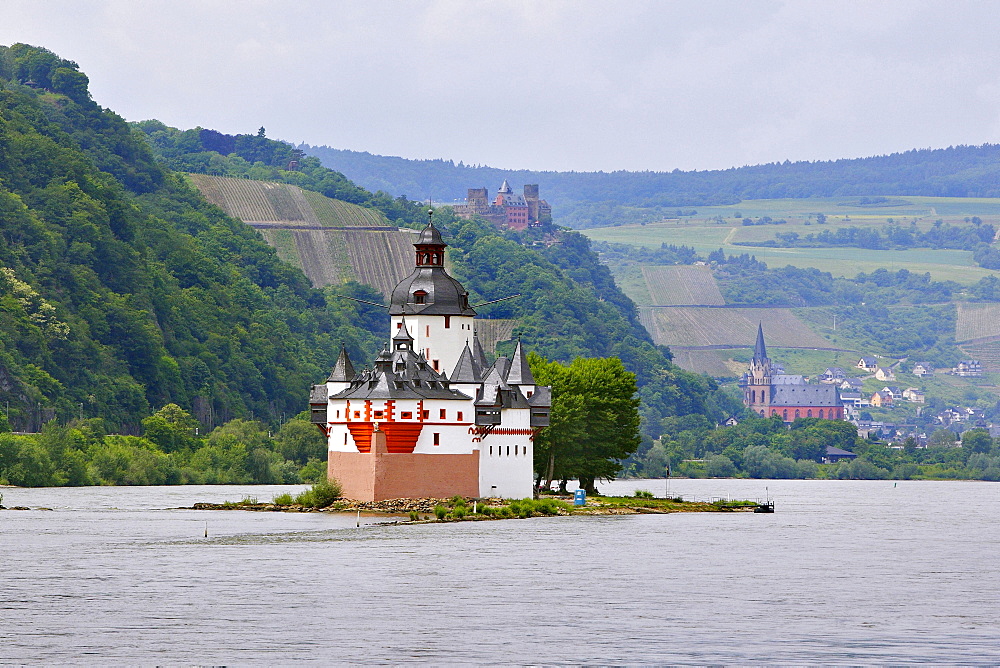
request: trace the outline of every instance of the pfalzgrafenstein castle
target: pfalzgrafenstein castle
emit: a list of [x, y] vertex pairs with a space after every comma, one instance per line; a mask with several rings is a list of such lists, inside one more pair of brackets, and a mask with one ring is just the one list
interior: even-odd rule
[[415, 243], [415, 269], [393, 289], [389, 307], [391, 340], [368, 368], [357, 373], [344, 349], [326, 383], [313, 386], [311, 398], [312, 419], [328, 438], [328, 474], [341, 482], [344, 497], [366, 501], [405, 498], [465, 496], [518, 498], [531, 497], [533, 490], [533, 437], [537, 429], [548, 425], [552, 388], [536, 386], [520, 340], [511, 358], [500, 357], [490, 365], [476, 335], [476, 314], [466, 289], [444, 269], [446, 243], [430, 221]]

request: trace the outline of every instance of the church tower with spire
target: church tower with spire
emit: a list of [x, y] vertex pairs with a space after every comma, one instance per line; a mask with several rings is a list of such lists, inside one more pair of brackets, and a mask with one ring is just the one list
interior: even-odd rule
[[751, 410], [761, 416], [770, 415], [772, 377], [774, 373], [771, 361], [767, 354], [762, 327], [762, 323], [759, 323], [754, 353], [749, 369], [744, 376], [744, 403]]
[[344, 349], [326, 383], [314, 386], [310, 398], [312, 418], [328, 440], [328, 474], [341, 482], [345, 497], [366, 501], [422, 497], [446, 498], [451, 496], [525, 498], [533, 494], [533, 437], [537, 430], [548, 425], [552, 388], [536, 385], [520, 340], [511, 358], [500, 357], [490, 364], [475, 332], [475, 310], [470, 306], [468, 291], [445, 270], [444, 255], [446, 244], [430, 220], [415, 242], [415, 269], [392, 290], [389, 307], [391, 339], [370, 367], [357, 372]]

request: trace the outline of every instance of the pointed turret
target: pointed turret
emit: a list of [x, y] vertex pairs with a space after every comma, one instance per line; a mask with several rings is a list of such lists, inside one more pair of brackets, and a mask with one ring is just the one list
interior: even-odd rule
[[356, 374], [345, 347], [343, 346], [334, 367], [328, 379], [328, 382], [349, 382], [354, 379]]
[[473, 337], [472, 353], [475, 361], [481, 369], [485, 370], [489, 365], [485, 353], [478, 336], [478, 332], [474, 332]]
[[519, 338], [514, 352], [505, 376], [506, 383], [514, 385], [534, 385], [534, 381], [533, 376], [526, 358], [526, 354]]
[[412, 350], [414, 338], [409, 334], [404, 317], [401, 324], [393, 338], [393, 350]]
[[505, 178], [498, 192], [499, 193], [508, 194], [514, 192]]
[[757, 337], [753, 359], [753, 361], [762, 364], [767, 359], [767, 355], [762, 328], [762, 323], [759, 322]]
[[473, 383], [480, 382], [482, 378], [482, 367], [476, 361], [467, 342], [466, 345], [452, 373], [449, 377], [451, 383]]

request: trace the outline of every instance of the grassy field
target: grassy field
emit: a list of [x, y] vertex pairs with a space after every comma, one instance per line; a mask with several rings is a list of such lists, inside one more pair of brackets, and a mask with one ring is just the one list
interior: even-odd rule
[[[849, 226], [880, 227], [889, 225], [889, 219], [907, 225], [914, 220], [921, 229], [928, 229], [938, 218], [952, 224], [965, 225], [965, 219], [975, 216], [1000, 228], [1000, 199], [904, 197], [890, 197], [891, 206], [858, 206], [859, 197], [837, 198], [763, 200], [746, 201], [736, 205], [699, 208], [697, 215], [639, 225], [587, 229], [581, 231], [591, 239], [657, 248], [663, 243], [689, 246], [704, 254], [721, 248], [728, 254], [750, 253], [771, 267], [787, 266], [814, 267], [837, 276], [852, 277], [859, 272], [871, 272], [880, 268], [895, 270], [904, 268], [917, 273], [930, 272], [935, 280], [951, 279], [969, 285], [994, 272], [976, 266], [969, 251], [920, 249], [897, 251], [882, 251], [852, 248], [775, 248], [739, 245], [775, 239], [776, 232], [797, 232], [800, 236]], [[742, 217], [758, 218], [763, 216], [788, 220], [787, 224], [742, 226]], [[827, 215], [827, 223], [819, 226], [816, 216], [819, 212]]]
[[725, 302], [709, 266], [676, 265], [674, 266], [643, 266], [642, 271], [653, 305], [724, 305]]

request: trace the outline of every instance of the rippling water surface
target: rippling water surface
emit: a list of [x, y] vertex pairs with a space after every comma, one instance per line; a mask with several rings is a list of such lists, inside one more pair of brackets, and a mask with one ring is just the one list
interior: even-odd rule
[[[382, 518], [332, 514], [296, 514], [176, 510], [197, 501], [239, 500], [248, 494], [266, 501], [288, 487], [210, 487], [2, 489], [4, 506], [30, 506], [32, 511], [0, 511], [0, 662], [189, 664], [388, 663], [423, 661], [438, 663], [997, 663], [1000, 659], [1000, 484], [956, 482], [673, 480], [669, 491], [689, 497], [775, 498], [776, 514], [690, 514], [553, 518], [407, 526], [384, 524]], [[607, 493], [666, 492], [664, 481], [620, 481], [601, 488]]]

